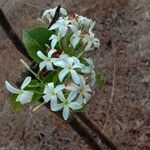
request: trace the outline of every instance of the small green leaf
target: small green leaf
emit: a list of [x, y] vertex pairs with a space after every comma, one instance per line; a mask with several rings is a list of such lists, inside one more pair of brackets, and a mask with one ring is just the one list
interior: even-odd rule
[[18, 95], [15, 94], [11, 94], [11, 104], [13, 108], [14, 111], [20, 111], [23, 107], [23, 106], [20, 102], [16, 102], [16, 99]]
[[57, 71], [53, 71], [53, 72], [48, 73], [46, 77], [45, 77], [43, 81], [46, 83], [54, 82], [53, 81], [54, 76], [57, 74]]
[[102, 78], [100, 73], [96, 70], [95, 69], [96, 75], [96, 82], [99, 88], [102, 89], [102, 87], [103, 87], [105, 82]]
[[53, 82], [54, 84], [58, 84], [59, 80], [58, 78], [58, 74], [57, 71], [52, 71], [54, 72], [51, 72], [45, 77], [43, 81], [45, 82], [43, 83], [48, 83]]
[[28, 53], [32, 59], [36, 61], [36, 62], [40, 62], [40, 58], [37, 55], [37, 51], [45, 51], [46, 47], [45, 44], [50, 44], [49, 40], [50, 36], [54, 33], [46, 28], [42, 27], [34, 27], [36, 28], [31, 28], [24, 31], [23, 34], [23, 43], [24, 43]]
[[35, 102], [39, 101], [40, 98], [42, 98], [43, 94], [40, 94], [36, 92], [34, 94], [31, 102]]

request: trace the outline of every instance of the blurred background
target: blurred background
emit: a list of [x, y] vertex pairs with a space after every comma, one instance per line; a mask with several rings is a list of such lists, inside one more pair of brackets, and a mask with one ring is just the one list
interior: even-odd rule
[[[96, 66], [101, 73], [105, 82], [104, 88], [100, 91], [95, 87], [94, 89], [93, 96], [89, 104], [87, 105], [85, 114], [95, 123], [104, 134], [116, 144], [119, 150], [131, 150], [150, 149], [150, 63], [150, 0], [62, 0], [0, 0], [0, 6], [15, 31], [21, 39], [23, 30], [25, 29], [39, 24], [37, 18], [41, 16], [44, 10], [61, 5], [69, 12], [74, 12], [88, 17], [97, 21], [95, 32], [101, 43], [101, 47], [91, 55], [95, 62]], [[31, 110], [34, 107], [29, 104], [24, 106], [23, 110], [19, 112], [14, 112], [10, 104], [10, 97], [4, 86], [5, 79], [12, 82], [10, 83], [14, 83], [19, 79], [22, 72], [25, 71], [19, 60], [21, 58], [28, 62], [28, 60], [21, 54], [17, 51], [0, 26], [0, 150], [71, 150], [91, 150], [88, 146], [71, 128], [55, 115], [50, 112], [47, 108], [43, 107], [33, 114]]]

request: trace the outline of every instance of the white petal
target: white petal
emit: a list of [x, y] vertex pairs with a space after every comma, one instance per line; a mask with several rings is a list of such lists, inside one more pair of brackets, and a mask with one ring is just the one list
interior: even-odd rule
[[60, 71], [58, 76], [60, 81], [61, 83], [65, 77], [69, 72], [69, 70], [68, 69], [64, 69]]
[[42, 60], [46, 60], [48, 58], [40, 51], [38, 51], [37, 54]]
[[29, 91], [23, 91], [23, 93], [19, 94], [16, 100], [17, 101], [21, 103], [21, 104], [25, 104], [31, 102], [32, 98], [34, 93]]
[[89, 41], [85, 48], [85, 51], [87, 51], [91, 50], [92, 43], [93, 42]]
[[55, 30], [55, 29], [59, 28], [59, 24], [57, 22], [51, 26], [49, 30]]
[[47, 65], [47, 62], [46, 61], [42, 61], [39, 65], [40, 71], [44, 69], [43, 68]]
[[61, 54], [59, 58], [61, 60], [65, 62], [66, 62], [67, 59], [68, 61], [69, 55], [67, 54]]
[[53, 89], [50, 89], [48, 85], [46, 85], [43, 93], [45, 94], [49, 94], [52, 90]]
[[77, 100], [77, 101], [81, 106], [83, 103], [83, 98], [82, 94], [80, 94]]
[[60, 12], [64, 15], [66, 16], [67, 15], [67, 11], [63, 8], [60, 8]]
[[73, 56], [72, 57], [74, 60], [74, 64], [75, 64], [78, 63], [76, 64], [80, 63], [80, 61], [77, 57]]
[[69, 57], [71, 58], [68, 58], [68, 65], [71, 66], [73, 65], [74, 61], [73, 57]]
[[15, 94], [19, 94], [20, 92], [21, 91], [15, 88], [11, 85], [7, 82], [9, 81], [5, 81], [5, 85], [8, 91]]
[[50, 101], [50, 95], [44, 95], [43, 98], [46, 103], [49, 101]]
[[21, 89], [24, 89], [31, 81], [31, 77], [29, 75], [28, 78], [27, 76], [21, 86]]
[[75, 64], [72, 66], [73, 69], [78, 68], [82, 68], [82, 65], [79, 63]]
[[81, 83], [80, 82], [80, 78], [76, 71], [75, 70], [71, 70], [71, 74], [73, 81], [77, 84]]
[[53, 34], [52, 35], [49, 39], [50, 40], [57, 39], [58, 38], [57, 35]]
[[72, 45], [75, 50], [76, 45], [79, 43], [80, 39], [79, 37], [71, 37], [70, 42]]
[[50, 97], [51, 101], [55, 102], [56, 104], [57, 100], [57, 96], [55, 95], [51, 95]]
[[53, 48], [54, 49], [58, 41], [58, 39], [53, 39], [51, 42], [51, 48]]
[[47, 70], [54, 70], [53, 66], [51, 62], [47, 62], [47, 67], [46, 65]]
[[50, 9], [50, 13], [52, 17], [54, 17], [57, 7], [56, 7], [52, 9]]
[[99, 39], [95, 38], [93, 43], [95, 48], [98, 48], [100, 45]]
[[63, 103], [64, 101], [66, 98], [65, 98], [63, 93], [61, 92], [63, 91], [59, 91], [57, 94], [58, 97]]
[[64, 120], [67, 120], [69, 117], [69, 107], [65, 106], [64, 105], [63, 112], [63, 116]]
[[57, 86], [56, 85], [55, 91], [54, 89], [55, 93], [59, 93], [57, 92], [61, 91], [66, 87], [62, 84]]
[[59, 58], [51, 58], [51, 62], [53, 63], [57, 61], [58, 61]]
[[67, 25], [71, 28], [72, 32], [76, 33], [78, 31], [78, 27], [74, 25]]
[[63, 107], [63, 105], [61, 104], [55, 104], [57, 105], [52, 105], [51, 110], [54, 111], [58, 111], [62, 109]]
[[81, 70], [82, 73], [89, 74], [91, 72], [91, 68], [88, 66], [84, 66]]
[[48, 86], [52, 92], [54, 89], [54, 83], [52, 82], [47, 84], [49, 85]]
[[82, 107], [82, 105], [77, 102], [72, 102], [67, 105], [74, 110], [81, 109]]
[[58, 106], [57, 101], [57, 97], [52, 100], [51, 98], [50, 106], [52, 110], [54, 106], [55, 107], [57, 104]]
[[65, 26], [64, 26], [60, 28], [59, 27], [59, 32], [63, 38], [65, 36], [68, 30], [69, 29]]
[[56, 51], [55, 49], [51, 49], [48, 53], [48, 58], [51, 58], [53, 53], [57, 52]]
[[88, 93], [84, 92], [83, 94], [85, 97], [87, 101], [91, 98], [91, 95]]
[[56, 61], [55, 60], [54, 65], [62, 68], [65, 68], [66, 64], [64, 61]]
[[76, 91], [71, 91], [67, 99], [68, 99], [69, 103], [71, 101], [76, 97], [77, 93]]

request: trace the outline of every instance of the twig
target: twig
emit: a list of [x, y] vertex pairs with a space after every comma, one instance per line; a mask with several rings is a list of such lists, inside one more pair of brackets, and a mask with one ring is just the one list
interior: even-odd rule
[[110, 104], [108, 110], [105, 123], [104, 124], [102, 131], [102, 133], [104, 133], [108, 123], [109, 118], [109, 114], [111, 110], [113, 102], [113, 98], [115, 93], [115, 88], [116, 74], [116, 66], [117, 68], [116, 59], [116, 50], [114, 46], [114, 44], [112, 41], [112, 45], [114, 60], [113, 59], [114, 63], [113, 76], [113, 78], [112, 87], [110, 101], [109, 99]]

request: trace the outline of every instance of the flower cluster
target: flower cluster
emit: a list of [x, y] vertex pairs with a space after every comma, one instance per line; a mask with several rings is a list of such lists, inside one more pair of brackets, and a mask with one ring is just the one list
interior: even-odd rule
[[[61, 7], [60, 12], [60, 16], [56, 22], [48, 29], [48, 32], [51, 32], [51, 36], [49, 38], [49, 44], [45, 43], [47, 47], [45, 51], [38, 49], [36, 53], [39, 60], [39, 70], [36, 74], [25, 62], [21, 60], [24, 66], [31, 71], [31, 72], [35, 77], [35, 79], [31, 80], [31, 77], [26, 77], [22, 85], [21, 84], [21, 89], [17, 89], [12, 86], [6, 81], [5, 84], [8, 91], [16, 95], [16, 102], [23, 104], [31, 102], [38, 94], [38, 99], [43, 97], [43, 104], [50, 102], [50, 109], [53, 111], [58, 111], [62, 110], [62, 114], [65, 121], [69, 118], [69, 114], [74, 111], [78, 111], [82, 110], [91, 97], [92, 87], [96, 81], [96, 76], [95, 67], [91, 58], [87, 58], [83, 55], [88, 51], [94, 50], [99, 47], [100, 44], [99, 39], [95, 38], [95, 34], [93, 33], [93, 29], [95, 25], [95, 22], [83, 16], [78, 15], [72, 13], [68, 15], [65, 9]], [[51, 23], [56, 12], [56, 8], [45, 11], [41, 19], [46, 23], [47, 22]]]

